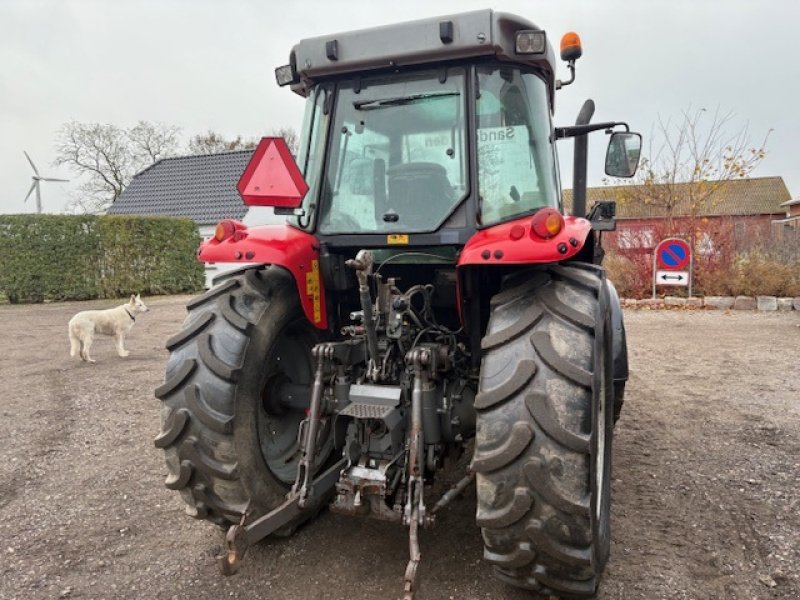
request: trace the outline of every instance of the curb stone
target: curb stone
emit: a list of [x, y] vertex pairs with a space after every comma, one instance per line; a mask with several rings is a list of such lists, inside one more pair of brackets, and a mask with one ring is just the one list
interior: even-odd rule
[[703, 299], [698, 297], [691, 297], [686, 299], [686, 306], [690, 308], [703, 308]]
[[637, 305], [641, 307], [660, 308], [664, 306], [664, 300], [659, 298], [654, 299], [652, 298], [643, 299], [638, 301]]
[[773, 296], [757, 296], [756, 299], [757, 305], [757, 309], [760, 311], [770, 312], [778, 310], [777, 298]]
[[643, 299], [629, 298], [620, 298], [621, 305], [626, 308], [643, 308], [658, 309], [666, 307], [673, 307], [702, 308], [714, 310], [756, 310], [768, 312], [775, 311], [782, 312], [796, 310], [800, 311], [800, 297], [787, 297], [759, 296], [755, 297], [741, 296], [734, 297], [726, 296], [712, 296], [687, 298], [676, 296], [667, 296], [663, 298], [647, 298]]
[[664, 299], [665, 306], [687, 306], [687, 299], [682, 297], [670, 296], [666, 296]]
[[706, 296], [703, 301], [704, 306], [707, 308], [721, 310], [727, 310], [733, 308], [734, 304], [734, 297], [712, 296]]

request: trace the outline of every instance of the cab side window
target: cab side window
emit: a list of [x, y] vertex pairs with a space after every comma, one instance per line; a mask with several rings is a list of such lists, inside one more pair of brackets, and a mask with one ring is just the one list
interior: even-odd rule
[[545, 83], [535, 75], [522, 73], [518, 70], [501, 67], [485, 67], [478, 70], [480, 95], [477, 108], [478, 123], [477, 138], [482, 224], [486, 225], [503, 221], [545, 206], [556, 206], [557, 200], [555, 180], [555, 169], [550, 148], [550, 117]]

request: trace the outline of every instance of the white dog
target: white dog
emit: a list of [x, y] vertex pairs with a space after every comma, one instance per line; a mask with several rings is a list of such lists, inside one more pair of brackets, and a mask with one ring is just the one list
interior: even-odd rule
[[70, 355], [74, 357], [78, 352], [82, 360], [92, 363], [96, 362], [90, 357], [89, 353], [93, 339], [95, 333], [114, 336], [116, 349], [120, 357], [125, 357], [129, 355], [128, 351], [124, 349], [124, 335], [130, 331], [135, 322], [135, 315], [149, 310], [138, 295], [132, 295], [128, 303], [107, 310], [90, 310], [79, 312], [69, 321], [68, 328], [70, 342], [71, 346]]

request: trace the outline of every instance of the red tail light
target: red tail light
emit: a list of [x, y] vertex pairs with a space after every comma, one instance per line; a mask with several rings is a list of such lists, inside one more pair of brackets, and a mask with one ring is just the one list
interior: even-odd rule
[[542, 239], [551, 239], [561, 232], [565, 224], [564, 219], [560, 212], [552, 208], [542, 208], [533, 216], [531, 224], [531, 232]]
[[218, 223], [215, 230], [214, 237], [218, 242], [221, 242], [232, 237], [236, 238], [245, 237], [240, 233], [247, 229], [246, 225], [240, 222], [231, 219], [227, 219]]

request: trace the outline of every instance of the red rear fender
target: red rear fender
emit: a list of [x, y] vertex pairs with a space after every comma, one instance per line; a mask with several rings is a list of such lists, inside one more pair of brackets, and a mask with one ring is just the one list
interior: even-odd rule
[[325, 307], [325, 297], [319, 269], [319, 244], [314, 236], [287, 225], [269, 225], [238, 230], [232, 237], [219, 241], [214, 238], [202, 243], [198, 250], [198, 259], [203, 262], [274, 264], [285, 268], [291, 272], [296, 282], [302, 307], [308, 320], [319, 329], [327, 329], [327, 317]]
[[481, 230], [471, 237], [463, 249], [458, 261], [458, 267], [470, 265], [501, 265], [554, 263], [566, 260], [576, 255], [584, 245], [591, 228], [589, 221], [583, 218], [568, 216], [564, 217], [564, 225], [561, 231], [550, 239], [544, 239], [531, 232], [532, 217], [528, 216]]
[[[583, 247], [586, 242], [591, 226], [588, 220], [571, 216], [565, 216], [562, 230], [550, 239], [544, 239], [532, 231], [533, 216], [527, 216], [480, 230], [468, 240], [459, 257], [457, 268], [480, 265], [485, 266], [520, 265], [556, 263], [574, 257]], [[462, 276], [465, 271], [459, 271], [457, 290], [457, 306], [459, 317], [463, 323], [463, 283]]]

